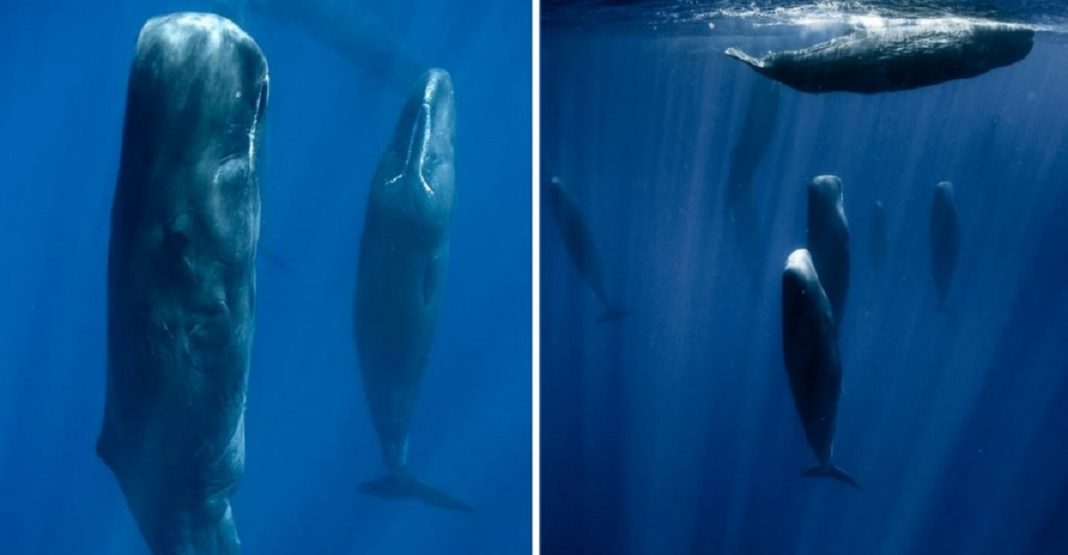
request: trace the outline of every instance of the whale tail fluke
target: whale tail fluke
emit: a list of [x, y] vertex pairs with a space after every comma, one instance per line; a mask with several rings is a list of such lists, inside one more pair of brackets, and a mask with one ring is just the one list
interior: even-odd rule
[[831, 478], [854, 487], [862, 490], [863, 488], [852, 476], [842, 469], [832, 464], [826, 465], [819, 465], [803, 472], [801, 476], [809, 477]]
[[384, 477], [361, 484], [358, 489], [365, 494], [377, 497], [391, 499], [415, 499], [429, 505], [444, 509], [465, 512], [473, 512], [472, 508], [449, 494], [425, 484], [407, 472], [396, 472]]
[[764, 61], [756, 58], [748, 54], [737, 48], [731, 47], [724, 51], [726, 55], [741, 61], [758, 70], [764, 69], [766, 65]]
[[619, 320], [625, 317], [631, 313], [631, 311], [613, 306], [606, 306], [600, 314], [598, 318], [598, 322], [609, 322]]

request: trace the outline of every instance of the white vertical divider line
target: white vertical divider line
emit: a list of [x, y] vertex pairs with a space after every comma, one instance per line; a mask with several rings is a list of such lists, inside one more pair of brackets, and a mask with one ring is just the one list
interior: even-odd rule
[[532, 447], [531, 475], [532, 523], [531, 531], [532, 537], [531, 549], [533, 555], [540, 555], [540, 205], [539, 201], [540, 167], [540, 17], [539, 0], [532, 0], [531, 5], [531, 76], [531, 112], [532, 116], [531, 159], [531, 231], [532, 279], [531, 283], [532, 347], [531, 365], [532, 419], [531, 433]]

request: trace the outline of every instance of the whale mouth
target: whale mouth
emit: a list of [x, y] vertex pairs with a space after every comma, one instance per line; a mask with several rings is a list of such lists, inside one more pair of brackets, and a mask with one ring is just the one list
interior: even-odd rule
[[417, 180], [428, 195], [433, 195], [434, 192], [423, 169], [433, 160], [428, 160], [431, 125], [430, 120], [430, 105], [424, 102], [420, 107], [412, 126], [409, 137], [409, 141], [404, 164], [405, 172], [401, 175], [406, 175]]
[[453, 159], [454, 116], [452, 82], [448, 73], [438, 69], [433, 69], [425, 73], [409, 96], [394, 139], [394, 147], [400, 155], [398, 159], [403, 161], [400, 171], [388, 182], [409, 181], [420, 188], [423, 195], [434, 196], [440, 193], [440, 189], [451, 184], [451, 170]]

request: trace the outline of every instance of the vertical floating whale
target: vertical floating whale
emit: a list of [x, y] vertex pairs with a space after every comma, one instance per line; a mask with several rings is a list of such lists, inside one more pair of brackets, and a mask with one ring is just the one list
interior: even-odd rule
[[824, 175], [814, 178], [808, 187], [807, 236], [807, 246], [831, 305], [836, 326], [840, 328], [849, 284], [850, 270], [849, 228], [844, 209], [843, 192], [841, 180], [834, 175]]
[[[753, 192], [754, 185], [753, 180], [764, 159], [774, 133], [778, 117], [780, 97], [778, 84], [765, 79], [756, 78], [749, 96], [741, 131], [730, 152], [730, 162], [724, 198], [730, 223], [737, 241], [741, 258], [750, 275], [757, 276], [763, 273], [768, 240], [766, 227], [762, 225], [762, 211]], [[757, 280], [748, 280], [755, 287]]]
[[820, 464], [804, 472], [805, 477], [829, 477], [860, 488], [855, 479], [832, 463], [833, 441], [842, 376], [836, 330], [830, 303], [821, 285], [817, 270], [808, 251], [804, 249], [798, 249], [789, 254], [782, 278], [782, 331], [784, 360], [793, 397], [808, 442]]
[[731, 149], [727, 193], [728, 202], [732, 202], [748, 194], [755, 173], [763, 160], [771, 140], [778, 119], [779, 93], [775, 84], [760, 78], [754, 85], [749, 97], [742, 128], [738, 140]]
[[1024, 59], [1033, 48], [1034, 30], [1023, 26], [991, 22], [945, 20], [923, 20], [905, 25], [888, 25], [872, 30], [858, 30], [802, 50], [771, 53], [762, 58], [756, 58], [736, 48], [728, 48], [726, 54], [745, 63], [761, 74], [803, 92], [815, 93], [841, 91], [869, 94], [913, 89], [953, 80], [970, 78]]
[[934, 190], [930, 224], [931, 258], [931, 270], [936, 289], [938, 309], [948, 310], [946, 301], [959, 258], [960, 238], [960, 226], [954, 198], [953, 184], [947, 180], [936, 185]]
[[449, 230], [454, 194], [454, 92], [449, 73], [436, 68], [425, 73], [406, 101], [392, 140], [380, 160], [370, 190], [360, 244], [355, 301], [355, 335], [364, 390], [389, 476], [363, 484], [360, 491], [376, 496], [392, 498], [413, 498], [438, 507], [459, 510], [471, 510], [458, 500], [417, 480], [408, 467], [408, 441], [412, 412], [418, 396], [437, 321], [449, 248]]
[[616, 319], [625, 316], [628, 312], [613, 305], [608, 299], [604, 282], [602, 265], [599, 251], [593, 240], [593, 236], [577, 198], [566, 187], [560, 177], [553, 177], [549, 182], [547, 200], [562, 237], [566, 249], [582, 277], [603, 307], [600, 320], [604, 321]]
[[244, 469], [244, 418], [249, 360], [254, 328], [255, 256], [259, 233], [260, 202], [256, 169], [256, 147], [268, 96], [268, 64], [255, 42], [231, 21], [213, 15], [185, 13], [150, 19], [140, 31], [129, 79], [119, 175], [113, 202], [108, 265], [107, 378], [105, 412], [96, 451], [116, 476], [142, 535], [154, 554], [236, 554], [239, 543], [229, 499]]

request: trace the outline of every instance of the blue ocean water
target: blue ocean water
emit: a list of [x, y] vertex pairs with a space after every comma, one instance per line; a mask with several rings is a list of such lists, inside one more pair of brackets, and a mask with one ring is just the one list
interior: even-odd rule
[[[408, 3], [316, 1], [273, 15], [243, 3], [229, 13], [255, 38], [269, 59], [271, 86], [261, 160], [262, 231], [257, 270], [257, 324], [248, 395], [246, 472], [234, 497], [234, 513], [245, 553], [526, 553], [530, 537], [530, 9], [523, 3], [423, 1]], [[147, 18], [171, 12], [220, 8], [222, 3], [166, 1], [6, 2], [0, 9], [0, 253], [0, 513], [0, 554], [147, 553], [113, 475], [93, 452], [102, 417], [105, 376], [105, 284], [110, 205], [117, 174], [128, 71], [138, 31]], [[473, 514], [444, 511], [410, 501], [385, 501], [360, 494], [357, 485], [385, 474], [359, 379], [352, 327], [357, 248], [369, 183], [414, 77], [371, 66], [363, 51], [344, 52], [347, 43], [378, 53], [400, 51], [419, 68], [441, 66], [453, 74], [457, 106], [457, 194], [442, 311], [411, 434], [410, 464], [421, 478], [474, 506]], [[324, 17], [298, 19], [312, 10]]]
[[[1010, 19], [1041, 26], [1032, 53], [1020, 63], [970, 79], [904, 92], [873, 95], [801, 93], [766, 80], [722, 52], [731, 45], [756, 53], [816, 44], [857, 23], [945, 14], [868, 2], [794, 2], [779, 11], [775, 2], [688, 2], [676, 11], [663, 2], [555, 2], [542, 15], [542, 176], [560, 176], [582, 204], [603, 258], [608, 296], [633, 313], [618, 322], [598, 323], [599, 305], [572, 266], [550, 211], [541, 211], [542, 545], [546, 553], [899, 554], [1068, 554], [1068, 410], [1068, 111], [1064, 12], [1020, 9], [1026, 3], [986, 2], [1017, 7]], [[801, 478], [799, 473], [815, 464], [796, 414], [782, 359], [780, 281], [785, 258], [805, 242], [806, 184], [826, 172], [841, 176], [851, 236], [852, 276], [840, 337], [843, 373], [833, 460], [863, 484], [863, 492], [833, 481]], [[960, 261], [948, 300], [954, 316], [937, 311], [928, 245], [933, 186], [944, 179], [954, 182], [963, 235]], [[872, 254], [872, 206], [878, 200], [886, 206], [886, 256], [881, 266]], [[727, 182], [748, 177], [748, 192], [732, 199]]]

